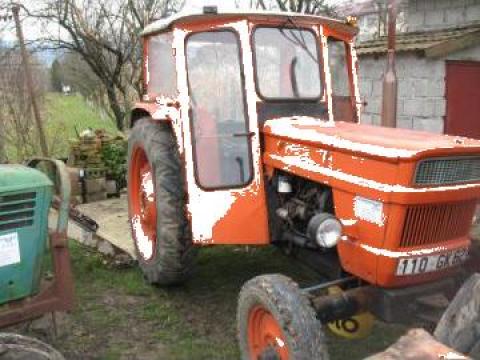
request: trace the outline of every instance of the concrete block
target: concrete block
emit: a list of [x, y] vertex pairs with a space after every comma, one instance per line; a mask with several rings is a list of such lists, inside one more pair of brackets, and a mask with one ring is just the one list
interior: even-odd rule
[[397, 115], [404, 115], [404, 106], [405, 100], [401, 98], [400, 97], [397, 101]]
[[404, 115], [409, 116], [417, 116], [422, 105], [421, 103], [422, 102], [417, 99], [406, 99], [404, 105]]
[[104, 178], [100, 178], [96, 179], [86, 179], [85, 182], [86, 191], [88, 194], [93, 193], [105, 192], [106, 190], [106, 179]]
[[444, 97], [445, 95], [445, 80], [443, 79], [431, 82], [428, 91], [430, 97]]
[[414, 13], [409, 13], [407, 16], [407, 21], [409, 28], [409, 29], [414, 31], [420, 28], [424, 25], [425, 21], [425, 13], [423, 12], [412, 12]]
[[437, 0], [433, 2], [435, 3], [435, 9], [453, 9], [464, 8], [465, 4], [465, 0], [453, 0], [455, 1], [449, 0]]
[[409, 80], [405, 80], [403, 81], [399, 81], [398, 88], [398, 94], [400, 98], [405, 99], [412, 99], [414, 96], [413, 86], [413, 82]]
[[443, 10], [430, 10], [425, 13], [425, 23], [424, 23], [426, 27], [437, 27], [445, 23], [445, 11]]
[[438, 118], [443, 118], [441, 117], [446, 116], [446, 102], [445, 98], [434, 99], [434, 116]]
[[373, 114], [379, 114], [381, 111], [381, 98], [371, 98], [366, 107], [366, 111]]
[[414, 91], [415, 97], [425, 97], [429, 95], [429, 80], [425, 79], [419, 79], [414, 82]]
[[366, 124], [371, 124], [372, 122], [372, 115], [368, 113], [365, 113], [361, 114], [361, 123]]
[[478, 22], [480, 19], [480, 4], [477, 4], [479, 5], [469, 6], [466, 12], [466, 20], [469, 22]]
[[435, 101], [431, 99], [422, 98], [419, 102], [419, 107], [417, 112], [415, 115], [427, 118], [430, 118], [434, 117], [435, 111]]
[[480, 5], [480, 0], [464, 0], [465, 4], [465, 6], [478, 5]]
[[408, 129], [412, 129], [413, 127], [413, 121], [411, 117], [405, 116], [398, 116], [397, 119], [397, 127], [399, 128]]
[[369, 97], [372, 95], [373, 81], [368, 79], [364, 79], [362, 80], [361, 80], [359, 85], [360, 93], [362, 97]]
[[380, 80], [378, 80], [374, 82], [372, 88], [372, 96], [375, 97], [382, 97], [383, 93], [383, 82]]
[[453, 25], [464, 24], [467, 20], [467, 11], [463, 8], [454, 8], [456, 9], [451, 9], [446, 12], [446, 23], [449, 25]]
[[378, 127], [381, 123], [381, 119], [380, 115], [376, 115], [376, 114], [372, 116], [372, 125], [377, 125]]
[[416, 117], [414, 118], [413, 119], [413, 127], [415, 130], [419, 130], [424, 131], [435, 133], [443, 133], [444, 127], [444, 123], [442, 119], [441, 118], [427, 119]]

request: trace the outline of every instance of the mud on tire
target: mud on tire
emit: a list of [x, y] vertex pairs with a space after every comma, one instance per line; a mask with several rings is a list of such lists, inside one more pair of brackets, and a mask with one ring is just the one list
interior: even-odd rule
[[[186, 201], [184, 174], [176, 141], [172, 130], [168, 123], [155, 122], [148, 118], [142, 118], [136, 122], [131, 132], [128, 145], [128, 176], [129, 182], [132, 175], [132, 153], [135, 148], [139, 147], [143, 149], [151, 168], [156, 202], [156, 248], [153, 257], [147, 261], [139, 254], [134, 230], [132, 234], [136, 247], [138, 261], [146, 279], [150, 283], [160, 285], [173, 285], [183, 282], [190, 276], [194, 262], [196, 251], [192, 244], [191, 233], [185, 211]], [[132, 190], [130, 185], [128, 188], [130, 200]], [[132, 213], [131, 206], [129, 206], [130, 219], [132, 219]]]
[[259, 276], [250, 280], [245, 284], [240, 292], [237, 313], [237, 332], [242, 360], [278, 358], [270, 351], [264, 352], [263, 357], [253, 356], [249, 339], [251, 330], [250, 317], [252, 309], [263, 308], [271, 314], [281, 329], [290, 360], [328, 360], [328, 355], [325, 338], [321, 323], [317, 320], [315, 312], [308, 300], [301, 292], [297, 284], [286, 276], [274, 274]]

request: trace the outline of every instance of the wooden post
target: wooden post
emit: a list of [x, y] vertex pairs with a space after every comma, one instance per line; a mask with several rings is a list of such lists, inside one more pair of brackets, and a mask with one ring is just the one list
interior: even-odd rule
[[18, 5], [12, 6], [12, 11], [15, 23], [17, 36], [19, 42], [21, 53], [23, 65], [27, 83], [27, 89], [29, 93], [30, 98], [39, 138], [42, 154], [43, 156], [48, 157], [48, 148], [47, 143], [40, 112], [36, 99], [34, 88], [33, 79], [28, 58], [28, 55], [24, 40], [19, 14], [20, 8]]
[[382, 126], [395, 128], [397, 123], [397, 95], [398, 85], [395, 67], [396, 28], [396, 15], [397, 11], [396, 6], [396, 0], [389, 0], [388, 7], [388, 41], [387, 64], [386, 71], [384, 75], [382, 112], [381, 116]]

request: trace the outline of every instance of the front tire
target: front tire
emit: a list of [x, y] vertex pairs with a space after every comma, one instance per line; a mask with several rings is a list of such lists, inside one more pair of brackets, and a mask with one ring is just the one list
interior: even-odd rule
[[301, 292], [297, 284], [287, 277], [280, 275], [265, 275], [254, 278], [246, 283], [240, 292], [237, 315], [237, 325], [238, 337], [242, 360], [264, 360], [268, 359], [289, 360], [327, 360], [328, 356], [324, 334], [321, 323], [316, 319], [316, 315], [307, 298]]
[[176, 141], [169, 124], [162, 122], [155, 122], [149, 118], [143, 118], [136, 122], [130, 134], [128, 148], [128, 182], [129, 216], [138, 261], [146, 279], [150, 283], [160, 285], [171, 285], [183, 282], [190, 276], [196, 252], [193, 246], [188, 222], [185, 210], [186, 198], [183, 171]]

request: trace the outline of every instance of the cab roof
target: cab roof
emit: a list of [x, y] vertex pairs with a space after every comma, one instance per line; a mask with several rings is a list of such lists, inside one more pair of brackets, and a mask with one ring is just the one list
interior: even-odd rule
[[186, 9], [179, 12], [172, 16], [155, 21], [147, 26], [140, 35], [147, 36], [160, 32], [169, 30], [175, 25], [179, 23], [207, 22], [210, 20], [225, 20], [242, 18], [260, 21], [268, 19], [276, 18], [288, 20], [290, 18], [300, 19], [312, 23], [323, 24], [355, 36], [358, 32], [358, 28], [349, 24], [344, 21], [319, 15], [309, 15], [298, 13], [274, 11], [234, 10], [220, 11], [216, 13], [209, 12], [205, 13], [202, 9], [192, 8], [194, 9]]

